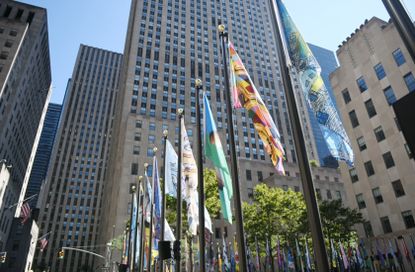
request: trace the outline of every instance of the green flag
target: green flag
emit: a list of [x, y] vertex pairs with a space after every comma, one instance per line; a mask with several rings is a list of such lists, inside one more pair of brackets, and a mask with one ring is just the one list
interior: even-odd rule
[[220, 199], [221, 203], [221, 210], [224, 218], [232, 225], [232, 213], [230, 201], [232, 197], [233, 193], [231, 177], [224, 153], [217, 130], [216, 126], [214, 122], [208, 99], [204, 93], [204, 132], [205, 142], [204, 146], [205, 154], [212, 162], [216, 169], [218, 182]]

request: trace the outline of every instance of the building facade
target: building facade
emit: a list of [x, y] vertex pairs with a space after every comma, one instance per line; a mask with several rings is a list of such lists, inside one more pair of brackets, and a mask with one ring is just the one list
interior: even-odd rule
[[414, 216], [415, 210], [415, 189], [413, 177], [415, 173], [415, 163], [401, 132], [392, 106], [395, 101], [415, 90], [415, 66], [408, 53], [394, 25], [374, 17], [360, 26], [337, 50], [337, 54], [340, 66], [330, 77], [339, 110], [343, 118], [345, 127], [351, 141], [356, 156], [354, 168], [350, 168], [345, 165], [341, 165], [341, 173], [347, 189], [351, 206], [360, 210], [367, 222], [358, 228], [360, 237], [393, 238], [401, 236], [409, 240], [407, 235], [414, 232], [415, 226]]
[[50, 97], [51, 75], [49, 51], [47, 16], [45, 9], [13, 1], [6, 0], [0, 2], [0, 160], [5, 160], [7, 165], [10, 165], [10, 180], [4, 192], [5, 205], [10, 208], [0, 213], [0, 231], [8, 235], [12, 222], [12, 217], [19, 217], [21, 204], [24, 198], [25, 193], [45, 116], [47, 107]]
[[41, 186], [46, 177], [48, 167], [53, 146], [58, 126], [62, 108], [62, 105], [53, 103], [49, 103], [39, 143], [33, 165], [26, 192], [26, 198], [36, 195], [30, 202], [32, 208], [36, 207], [37, 202], [40, 192]]
[[[118, 237], [123, 234], [129, 216], [130, 184], [136, 182], [139, 175], [144, 175], [144, 163], [152, 164], [153, 146], [162, 151], [162, 133], [166, 128], [169, 132], [169, 139], [177, 149], [179, 128], [177, 110], [183, 107], [186, 127], [192, 144], [196, 126], [196, 114], [195, 79], [201, 78], [216, 120], [223, 146], [226, 147], [227, 119], [224, 95], [224, 85], [223, 68], [217, 27], [221, 22], [226, 25], [231, 39], [234, 44], [264, 101], [269, 105], [269, 109], [282, 136], [281, 140], [286, 152], [287, 161], [285, 165], [288, 175], [294, 175], [298, 170], [297, 163], [284, 92], [280, 79], [279, 67], [276, 44], [272, 35], [273, 29], [268, 1], [219, 1], [147, 0], [142, 1], [132, 0], [124, 54], [124, 62], [115, 116], [113, 140], [102, 209], [107, 212], [101, 221], [100, 243], [107, 243], [113, 236]], [[236, 140], [240, 179], [245, 199], [257, 183], [276, 173], [268, 156], [265, 152], [251, 121], [244, 110], [238, 110], [234, 112]], [[299, 105], [310, 159], [318, 159], [305, 102], [300, 95]], [[295, 79], [295, 90], [300, 94], [299, 83]], [[161, 165], [162, 152], [157, 153]]]
[[103, 180], [108, 158], [115, 101], [122, 59], [122, 55], [117, 53], [84, 45], [81, 45], [78, 54], [72, 77], [69, 81], [64, 101], [61, 119], [52, 153], [51, 160], [47, 174], [39, 221], [40, 235], [50, 233], [48, 248], [43, 252], [37, 252], [37, 266], [49, 267], [51, 271], [78, 271], [83, 268], [91, 268], [93, 264], [93, 256], [73, 251], [66, 251], [64, 260], [58, 260], [57, 253], [61, 247], [91, 246], [90, 250], [95, 251], [94, 245], [97, 245], [97, 233], [100, 223], [99, 217], [101, 213], [101, 198], [104, 185]]
[[[338, 66], [336, 58], [334, 52], [324, 48], [308, 43], [308, 45], [314, 56], [317, 60], [321, 68], [321, 75], [333, 104], [337, 108], [335, 99], [332, 88], [330, 83], [329, 76]], [[310, 107], [308, 106], [308, 110], [310, 117], [310, 122], [316, 143], [316, 146], [318, 155], [319, 163], [321, 166], [333, 168], [338, 168], [338, 163], [331, 155], [320, 128], [316, 118]]]

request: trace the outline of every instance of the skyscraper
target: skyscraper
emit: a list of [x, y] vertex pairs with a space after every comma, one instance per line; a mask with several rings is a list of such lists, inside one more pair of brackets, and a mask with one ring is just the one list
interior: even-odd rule
[[[218, 128], [224, 147], [226, 142], [226, 109], [224, 101], [224, 82], [219, 40], [217, 28], [220, 22], [227, 26], [230, 36], [246, 67], [269, 109], [282, 136], [281, 140], [286, 151], [287, 161], [285, 165], [288, 175], [298, 172], [297, 162], [284, 94], [281, 83], [276, 49], [269, 10], [268, 1], [233, 0], [223, 1], [146, 0], [142, 1], [132, 0], [124, 54], [123, 73], [115, 116], [113, 140], [102, 209], [106, 212], [101, 221], [100, 243], [107, 243], [114, 235], [118, 237], [123, 233], [126, 221], [129, 217], [129, 187], [139, 175], [143, 175], [144, 163], [150, 164], [154, 145], [162, 149], [162, 131], [169, 129], [169, 138], [177, 147], [178, 127], [177, 109], [184, 108], [185, 121], [190, 140], [193, 141], [196, 119], [195, 78], [202, 79]], [[242, 109], [234, 112], [236, 140], [243, 199], [248, 199], [248, 190], [267, 177], [276, 173], [267, 155], [250, 119]], [[317, 155], [310, 125], [303, 98], [299, 96], [306, 141], [308, 145], [310, 159], [316, 159]], [[295, 89], [301, 94], [296, 80]]]
[[65, 251], [65, 257], [62, 261], [57, 259], [57, 253], [62, 246], [74, 247], [79, 246], [91, 246], [90, 250], [97, 251], [93, 246], [97, 244], [97, 232], [100, 224], [99, 217], [101, 213], [101, 198], [104, 185], [103, 180], [108, 158], [108, 154], [111, 138], [111, 128], [113, 124], [113, 116], [121, 63], [123, 55], [85, 45], [81, 45], [78, 54], [72, 77], [69, 81], [63, 107], [61, 120], [53, 150], [46, 180], [45, 192], [39, 220], [41, 235], [49, 233], [49, 244], [45, 252], [38, 252], [37, 259], [38, 266], [48, 266], [53, 271], [78, 271], [82, 268], [92, 267], [94, 256], [72, 251]]
[[374, 238], [395, 238], [402, 235], [409, 240], [408, 234], [413, 233], [415, 205], [414, 199], [415, 193], [414, 181], [415, 167], [413, 156], [408, 147], [398, 125], [392, 105], [396, 101], [409, 93], [415, 91], [415, 66], [408, 53], [393, 23], [387, 22], [374, 17], [360, 26], [357, 30], [340, 45], [337, 54], [340, 66], [330, 77], [339, 110], [343, 117], [345, 128], [351, 140], [352, 147], [356, 155], [355, 167], [351, 168], [341, 164], [341, 172], [349, 196], [349, 201], [351, 206], [360, 210], [367, 222], [358, 228], [360, 237]]
[[53, 103], [49, 103], [38, 147], [34, 161], [26, 192], [26, 198], [31, 196], [36, 195], [30, 203], [32, 208], [36, 206], [37, 200], [40, 192], [41, 186], [46, 176], [51, 154], [57, 130], [62, 108], [62, 105]]
[[[20, 216], [20, 206], [24, 197], [39, 139], [50, 96], [51, 75], [49, 51], [47, 16], [45, 9], [13, 1], [5, 0], [0, 2], [0, 160], [5, 160], [10, 166], [10, 180], [5, 190], [6, 207], [12, 208], [0, 210], [0, 228], [3, 233], [9, 233], [12, 218]], [[6, 241], [0, 241], [4, 246]], [[7, 235], [1, 238], [7, 239]]]
[[[326, 87], [335, 107], [336, 107], [336, 103], [332, 88], [330, 83], [329, 76], [337, 67], [337, 61], [333, 51], [308, 43], [309, 46], [313, 54], [317, 60], [321, 68], [321, 75]], [[338, 168], [338, 163], [331, 155], [321, 131], [320, 127], [314, 114], [309, 106], [307, 106], [308, 111], [310, 115], [310, 122], [316, 143], [317, 152], [319, 161], [321, 166], [334, 168]]]

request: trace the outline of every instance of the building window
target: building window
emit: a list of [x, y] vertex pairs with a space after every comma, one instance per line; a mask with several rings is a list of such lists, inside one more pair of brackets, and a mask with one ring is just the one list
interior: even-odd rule
[[374, 131], [375, 137], [376, 135], [377, 142], [380, 142], [384, 140], [385, 138], [385, 136], [383, 130], [381, 126], [380, 126], [374, 129]]
[[385, 97], [389, 105], [391, 105], [396, 102], [396, 97], [393, 90], [391, 86], [387, 87], [387, 88], [383, 90]]
[[349, 170], [349, 172], [351, 179], [352, 183], [357, 182], [359, 180], [356, 169], [354, 168], [353, 168]]
[[389, 220], [387, 216], [380, 218], [382, 227], [385, 234], [387, 233], [391, 233], [392, 232], [392, 228]]
[[134, 139], [136, 141], [141, 141], [141, 133], [137, 132], [135, 132]]
[[349, 112], [349, 117], [353, 128], [357, 127], [358, 125], [359, 127], [359, 122], [357, 118], [357, 116], [355, 110], [353, 110]]
[[0, 53], [0, 59], [5, 60], [8, 58], [9, 53], [5, 51], [4, 51]]
[[402, 216], [406, 227], [407, 229], [412, 228], [414, 228], [415, 226], [415, 222], [411, 211], [410, 210], [402, 212]]
[[261, 182], [263, 180], [263, 176], [261, 171], [257, 171], [258, 181], [259, 182]]
[[362, 151], [366, 149], [367, 147], [363, 136], [362, 136], [358, 138], [357, 141], [359, 148], [360, 151]]
[[360, 91], [363, 92], [367, 90], [368, 89], [365, 81], [363, 77], [363, 76], [359, 78], [356, 81]]
[[411, 92], [415, 91], [415, 79], [412, 73], [409, 73], [404, 76], [404, 78], [405, 82], [408, 88], [409, 92]]
[[140, 147], [135, 145], [133, 148], [133, 154], [135, 155], [139, 155], [140, 151]]
[[365, 162], [364, 165], [368, 176], [371, 176], [375, 174], [375, 172], [372, 164], [371, 161], [367, 161], [369, 162]]
[[252, 181], [252, 175], [251, 170], [246, 170], [246, 177], [248, 181]]
[[153, 157], [154, 153], [153, 148], [147, 148], [147, 156], [149, 157]]
[[153, 135], [148, 135], [148, 143], [154, 143], [155, 141], [155, 136]]
[[370, 99], [365, 102], [365, 106], [369, 117], [370, 118], [376, 115], [377, 113], [372, 100]]
[[348, 89], [344, 89], [342, 92], [342, 94], [345, 104], [348, 104], [351, 100], [351, 99]]
[[131, 175], [137, 175], [138, 173], [138, 163], [132, 163], [131, 166]]
[[397, 65], [398, 66], [400, 66], [406, 62], [405, 58], [401, 50], [400, 49], [399, 47], [398, 49], [397, 49], [392, 53], [394, 58]]
[[220, 239], [221, 237], [221, 233], [220, 228], [215, 228], [215, 237], [216, 239]]
[[372, 237], [374, 236], [372, 227], [369, 221], [367, 221], [363, 223], [363, 225], [366, 236], [366, 237], [370, 238], [368, 237]]
[[380, 80], [384, 78], [386, 75], [385, 71], [382, 64], [380, 63], [378, 63], [378, 64], [374, 66], [374, 69], [378, 79]]
[[252, 199], [254, 197], [254, 193], [252, 188], [247, 188], [248, 193], [248, 197]]
[[376, 204], [381, 203], [383, 202], [383, 198], [381, 194], [380, 188], [378, 187], [373, 189], [372, 188], [372, 193]]
[[342, 200], [342, 198], [341, 191], [336, 191], [336, 198], [340, 200]]
[[150, 122], [149, 125], [149, 130], [154, 131], [155, 131], [156, 127], [154, 122]]
[[359, 209], [363, 209], [366, 208], [366, 204], [364, 200], [363, 194], [358, 194], [357, 196], [356, 194], [356, 199]]
[[142, 127], [142, 123], [141, 120], [136, 120], [136, 126], [135, 124], [136, 128], [141, 128]]
[[393, 181], [392, 184], [393, 190], [394, 188], [395, 195], [397, 198], [405, 195], [405, 192], [402, 184], [400, 180], [395, 180], [397, 181]]
[[296, 192], [300, 192], [300, 187], [298, 186], [294, 186], [294, 191]]
[[327, 190], [327, 199], [331, 199], [330, 200], [332, 199], [332, 194], [330, 190]]
[[409, 158], [412, 159], [413, 157], [413, 155], [408, 145], [408, 144], [405, 143], [404, 146], [406, 151]]
[[383, 157], [383, 159], [385, 163], [386, 168], [388, 169], [395, 166], [395, 165], [391, 152], [387, 152], [382, 155]]

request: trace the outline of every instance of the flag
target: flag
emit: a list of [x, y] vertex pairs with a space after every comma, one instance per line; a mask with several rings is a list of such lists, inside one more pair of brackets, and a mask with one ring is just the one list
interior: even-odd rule
[[[145, 242], [145, 236], [143, 240], [142, 230], [143, 231], [145, 231], [146, 212], [145, 207], [147, 201], [145, 201], [145, 194], [143, 186], [142, 182], [141, 184], [140, 182], [139, 187], [140, 200], [138, 211], [138, 218], [139, 218], [137, 227], [136, 236], [137, 237], [136, 241], [136, 245], [135, 260], [138, 265], [141, 256], [140, 254], [142, 242], [144, 240]], [[147, 179], [147, 183], [149, 183], [148, 178], [145, 179]]]
[[[393, 246], [390, 240], [388, 240], [389, 246], [389, 254], [392, 256], [393, 260], [393, 266], [394, 264], [395, 268], [398, 268], [399, 266], [398, 257], [393, 248]], [[396, 249], [399, 250], [399, 249], [400, 248]]]
[[127, 264], [128, 260], [128, 256], [129, 252], [128, 253], [129, 247], [129, 237], [127, 233], [127, 230], [124, 231], [123, 243], [122, 254], [121, 263], [123, 264]]
[[332, 267], [336, 267], [337, 266], [336, 264], [337, 256], [337, 252], [335, 248], [333, 239], [331, 239], [330, 242], [331, 247], [332, 261]]
[[280, 241], [278, 237], [277, 246], [277, 258], [278, 268], [281, 269], [283, 268], [282, 258], [281, 254], [280, 245]]
[[226, 220], [232, 225], [232, 219], [231, 200], [233, 193], [232, 182], [229, 170], [224, 152], [213, 117], [210, 107], [208, 99], [205, 93], [203, 94], [204, 108], [204, 135], [205, 139], [204, 144], [205, 156], [211, 160], [216, 170], [218, 183], [220, 200], [223, 217]]
[[348, 259], [343, 246], [341, 242], [339, 242], [341, 255], [343, 262], [344, 268], [347, 270], [349, 268], [349, 264]]
[[303, 262], [302, 255], [299, 245], [297, 238], [295, 239], [296, 245], [296, 250], [299, 261], [300, 271], [303, 271], [303, 266], [304, 268]]
[[229, 243], [230, 255], [230, 271], [232, 272], [236, 272], [236, 264], [235, 255], [235, 251], [231, 242]]
[[407, 260], [410, 261], [410, 254], [404, 238], [402, 236], [401, 239], [401, 243], [403, 248], [404, 254]]
[[284, 149], [283, 148], [280, 139], [281, 138], [277, 128], [268, 110], [255, 86], [236, 51], [232, 43], [228, 43], [230, 62], [230, 80], [231, 90], [233, 97], [233, 103], [235, 108], [241, 108], [242, 106], [246, 109], [254, 124], [254, 126], [263, 142], [265, 151], [270, 155], [272, 162], [278, 173], [284, 175], [285, 173], [283, 166]]
[[[165, 166], [165, 187], [166, 191], [165, 194], [167, 194], [175, 198], [177, 198], [177, 182], [178, 160], [178, 156], [169, 140], [166, 140]], [[182, 192], [184, 192], [183, 187], [185, 186], [182, 186]], [[183, 182], [182, 185], [184, 185]]]
[[255, 235], [255, 238], [256, 252], [257, 250], [256, 255], [257, 262], [256, 264], [256, 268], [259, 272], [261, 266], [260, 261], [260, 250], [257, 238]]
[[271, 251], [269, 243], [268, 238], [266, 238], [266, 265], [268, 269], [273, 261], [273, 259], [271, 257]]
[[239, 258], [238, 247], [236, 239], [236, 237], [235, 235], [233, 241], [234, 245], [235, 259], [236, 266], [235, 264], [236, 270], [237, 271], [239, 271]]
[[166, 219], [165, 220], [165, 225], [164, 236], [164, 240], [167, 241], [173, 242], [175, 241], [175, 237], [171, 229], [171, 228]]
[[288, 268], [291, 272], [292, 270], [290, 269], [295, 269], [295, 262], [294, 258], [293, 253], [290, 247], [288, 246], [287, 258], [287, 262]]
[[45, 235], [39, 240], [40, 248], [40, 252], [43, 252], [48, 244], [48, 239], [49, 233]]
[[[153, 159], [153, 174], [154, 198], [154, 217], [155, 235], [155, 239], [160, 241], [161, 237], [161, 205], [162, 207], [161, 198], [161, 192], [160, 185], [158, 168], [158, 164], [156, 156], [154, 156]], [[155, 246], [157, 243], [156, 241]]]
[[385, 265], [385, 261], [383, 253], [380, 250], [379, 246], [379, 242], [380, 241], [376, 240], [376, 250], [378, 257], [380, 261], [381, 266], [384, 267]]
[[[134, 247], [134, 243], [135, 245], [137, 241], [136, 242], [137, 236], [136, 238], [137, 232], [137, 220], [138, 212], [137, 193], [135, 192], [133, 193], [132, 208], [132, 213], [130, 225], [130, 240], [129, 238], [130, 244], [130, 253], [135, 255], [131, 255], [132, 257], [136, 255], [136, 252], [134, 252], [134, 248], [138, 249], [136, 248], [138, 247]], [[133, 261], [131, 261], [130, 266], [131, 268], [135, 260], [135, 264], [138, 261], [131, 258]]]
[[153, 202], [152, 201], [152, 194], [153, 194], [151, 185], [146, 171], [145, 175], [146, 181], [145, 201], [144, 206], [145, 204], [144, 210], [145, 220], [149, 223], [150, 223], [151, 217], [151, 207]]
[[310, 253], [308, 247], [307, 239], [305, 240], [306, 254], [306, 271], [311, 271], [311, 258]]
[[223, 237], [223, 241], [222, 241], [223, 243], [222, 248], [223, 246], [222, 253], [223, 261], [224, 271], [229, 271], [230, 269], [230, 264], [228, 258], [227, 246], [226, 243], [224, 235]]
[[412, 247], [411, 251], [414, 258], [415, 258], [415, 245], [412, 235], [410, 235], [410, 238], [412, 243]]
[[197, 227], [199, 223], [198, 208], [198, 199], [197, 188], [198, 184], [197, 167], [196, 162], [194, 158], [191, 146], [184, 123], [184, 119], [181, 120], [182, 150], [182, 178], [185, 182], [185, 192], [184, 196], [187, 203], [188, 217], [189, 230], [192, 235], [197, 235]]
[[30, 218], [31, 214], [31, 210], [30, 206], [28, 202], [26, 202], [22, 205], [20, 215], [22, 225], [23, 224]]
[[290, 59], [299, 76], [305, 98], [315, 115], [323, 136], [326, 142], [332, 156], [338, 160], [345, 160], [349, 165], [353, 165], [354, 157], [350, 142], [337, 111], [331, 99], [321, 76], [321, 69], [317, 61], [292, 20], [281, 0], [277, 0], [283, 30]]

